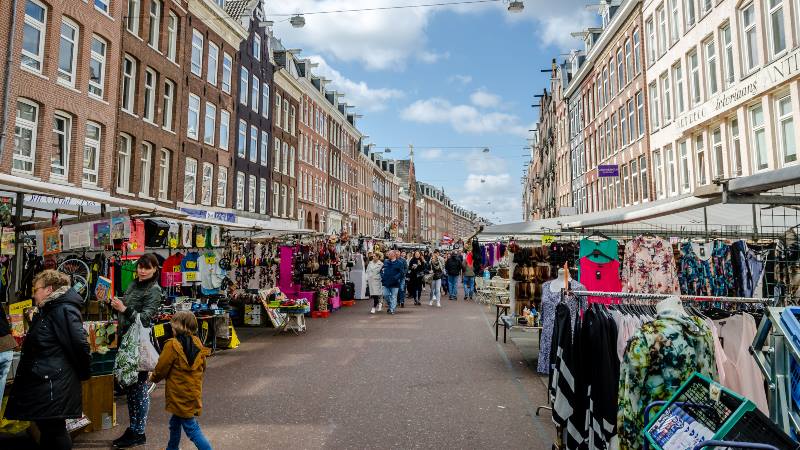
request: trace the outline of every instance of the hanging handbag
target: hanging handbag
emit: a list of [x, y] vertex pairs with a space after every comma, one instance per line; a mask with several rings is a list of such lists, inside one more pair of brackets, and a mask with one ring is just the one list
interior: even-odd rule
[[152, 342], [151, 337], [151, 328], [145, 327], [142, 324], [138, 313], [136, 316], [136, 324], [139, 328], [139, 347], [138, 370], [149, 372], [155, 370], [159, 357], [159, 355]]

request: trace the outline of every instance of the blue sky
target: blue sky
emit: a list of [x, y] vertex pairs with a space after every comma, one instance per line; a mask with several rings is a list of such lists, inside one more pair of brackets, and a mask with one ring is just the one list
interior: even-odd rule
[[301, 29], [292, 29], [283, 17], [274, 14], [430, 3], [418, 0], [294, 0], [290, 2], [267, 2], [266, 15], [276, 22], [275, 33], [287, 48], [303, 48], [302, 57], [311, 57], [320, 65], [313, 71], [332, 80], [335, 88], [345, 93], [344, 100], [356, 105], [360, 129], [377, 150], [392, 147], [391, 158], [408, 157], [407, 144], [415, 145], [415, 161], [418, 179], [442, 187], [458, 203], [497, 223], [521, 221], [521, 190], [520, 179], [526, 158], [526, 139], [537, 118], [534, 95], [549, 85], [548, 74], [539, 71], [550, 67], [550, 59], [581, 45], [568, 33], [580, 30], [595, 20], [580, 0], [544, 1], [525, 0], [525, 13], [510, 15], [502, 3], [306, 16], [306, 26]]

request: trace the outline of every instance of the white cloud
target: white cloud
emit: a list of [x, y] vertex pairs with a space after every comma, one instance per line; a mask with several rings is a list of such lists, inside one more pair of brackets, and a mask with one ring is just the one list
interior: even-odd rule
[[521, 205], [519, 189], [515, 187], [510, 174], [493, 172], [492, 174], [470, 174], [465, 181], [464, 186], [465, 196], [457, 199], [458, 204], [495, 223], [507, 223], [520, 221], [521, 213]]
[[368, 111], [379, 111], [385, 109], [386, 105], [389, 101], [403, 97], [404, 93], [400, 90], [387, 88], [371, 88], [363, 81], [354, 81], [346, 77], [338, 71], [334, 69], [320, 56], [312, 56], [308, 58], [318, 66], [312, 70], [315, 74], [331, 80], [330, 87], [345, 94], [344, 101], [349, 104]]
[[543, 46], [553, 46], [564, 52], [574, 48], [583, 48], [582, 42], [570, 35], [570, 33], [580, 31], [597, 24], [599, 17], [595, 12], [587, 9], [585, 0], [562, 0], [555, 2], [547, 0], [527, 0], [525, 4], [525, 10], [519, 14], [509, 14], [507, 20], [512, 22], [521, 21], [529, 21], [537, 24], [541, 27], [535, 30], [535, 34]]
[[492, 94], [482, 89], [471, 94], [470, 99], [473, 104], [480, 107], [487, 108], [495, 108], [500, 105], [501, 99], [498, 95]]
[[473, 79], [472, 76], [466, 75], [457, 74], [448, 78], [448, 81], [451, 83], [457, 82], [463, 85], [466, 85], [472, 82]]
[[481, 111], [471, 105], [454, 105], [440, 97], [423, 100], [417, 100], [401, 112], [401, 117], [406, 120], [420, 123], [433, 124], [450, 124], [453, 129], [460, 133], [476, 134], [497, 133], [503, 133], [523, 137], [528, 136], [527, 127], [523, 125], [517, 116], [505, 113]]
[[507, 173], [495, 174], [478, 174], [470, 173], [465, 181], [464, 188], [467, 193], [480, 193], [488, 195], [496, 194], [501, 195], [506, 194], [511, 187], [511, 175]]
[[428, 149], [424, 149], [419, 152], [419, 158], [423, 160], [435, 160], [441, 158], [444, 154], [443, 149], [435, 148]]
[[439, 53], [428, 51], [422, 51], [418, 56], [419, 60], [426, 63], [431, 64], [435, 63], [441, 60], [449, 59], [450, 55], [450, 52]]

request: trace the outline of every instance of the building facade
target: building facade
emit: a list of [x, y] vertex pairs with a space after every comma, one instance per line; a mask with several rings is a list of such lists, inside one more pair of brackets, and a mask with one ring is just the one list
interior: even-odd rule
[[[115, 179], [114, 166], [117, 137], [117, 110], [122, 28], [119, 22], [124, 14], [122, 2], [97, 1], [93, 2], [44, 2], [36, 0], [20, 0], [16, 12], [11, 12], [10, 1], [1, 5], [0, 32], [4, 37], [0, 42], [4, 56], [12, 42], [8, 37], [13, 36], [12, 60], [8, 79], [0, 78], [4, 85], [8, 84], [8, 96], [3, 98], [7, 113], [1, 120], [5, 126], [3, 144], [0, 148], [0, 172], [63, 185], [67, 191], [70, 187], [110, 191]], [[11, 29], [11, 16], [17, 17], [15, 30]]]
[[277, 65], [274, 77], [273, 94], [274, 98], [273, 125], [272, 200], [272, 208], [271, 215], [276, 218], [280, 218], [294, 222], [296, 218], [296, 191], [297, 187], [296, 152], [298, 145], [299, 130], [297, 126], [297, 113], [300, 109], [300, 100], [303, 94], [300, 78], [300, 74], [295, 56], [291, 51], [277, 48], [273, 50]]

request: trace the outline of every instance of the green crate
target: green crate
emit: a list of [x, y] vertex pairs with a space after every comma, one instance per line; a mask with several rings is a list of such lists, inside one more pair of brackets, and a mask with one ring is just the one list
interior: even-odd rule
[[694, 373], [679, 389], [645, 427], [644, 434], [652, 449], [663, 450], [653, 433], [657, 430], [659, 424], [664, 424], [669, 419], [680, 422], [690, 419], [714, 433], [708, 439], [770, 444], [782, 449], [795, 449], [798, 445], [765, 416], [758, 411], [755, 404], [741, 395], [698, 373]]
[[91, 358], [90, 372], [92, 376], [106, 375], [114, 373], [113, 372], [115, 361], [118, 351], [118, 349], [111, 349], [104, 354], [96, 353], [92, 353]]

